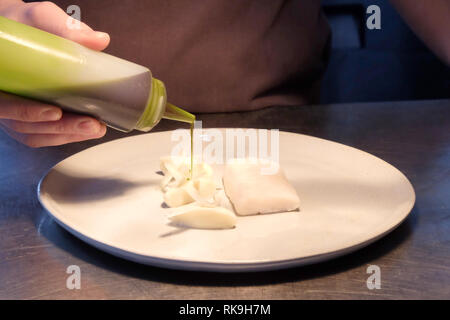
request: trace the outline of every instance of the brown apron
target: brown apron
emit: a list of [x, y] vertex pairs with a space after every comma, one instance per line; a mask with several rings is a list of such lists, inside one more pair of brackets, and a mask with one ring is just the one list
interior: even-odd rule
[[276, 105], [299, 105], [317, 102], [321, 77], [326, 65], [329, 33], [328, 25], [320, 9], [320, 0], [125, 0], [56, 0], [55, 3], [65, 10], [70, 5], [77, 4], [81, 9], [81, 20], [97, 30], [108, 32], [111, 37], [111, 43], [106, 52], [148, 67], [154, 75], [166, 84], [170, 102], [195, 112], [207, 112], [247, 110]]

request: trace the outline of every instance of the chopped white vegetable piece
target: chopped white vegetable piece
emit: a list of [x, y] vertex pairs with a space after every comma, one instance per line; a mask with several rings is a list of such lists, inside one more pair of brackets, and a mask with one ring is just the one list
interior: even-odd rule
[[226, 192], [222, 189], [217, 191], [214, 197], [215, 202], [217, 206], [225, 208], [233, 212], [234, 212], [234, 210], [233, 206], [225, 193]]
[[225, 229], [234, 228], [236, 224], [236, 215], [231, 211], [221, 207], [205, 207], [191, 204], [178, 208], [176, 213], [169, 216], [170, 221], [175, 224], [186, 227], [202, 229]]
[[214, 200], [214, 196], [216, 189], [215, 183], [211, 177], [201, 177], [188, 182], [183, 187], [195, 201], [203, 203], [204, 202], [211, 202]]
[[[232, 206], [228, 200], [223, 190], [217, 191], [212, 168], [207, 163], [194, 164], [192, 177], [190, 171], [190, 164], [189, 159], [169, 157], [165, 157], [161, 159], [161, 169], [164, 174], [164, 177], [161, 183], [161, 187], [164, 192], [164, 201], [170, 208], [175, 208], [169, 218], [172, 223], [187, 227], [205, 229], [222, 229], [233, 228], [236, 224], [236, 217], [233, 211]], [[217, 204], [226, 206], [221, 207]]]
[[190, 169], [190, 159], [175, 157], [165, 157], [161, 159], [161, 169], [164, 173], [164, 177], [161, 183], [161, 187], [164, 193], [164, 197], [165, 203], [170, 207], [178, 207], [195, 201], [199, 203], [207, 204], [211, 207], [214, 203], [214, 196], [216, 189], [212, 168], [207, 163], [195, 163], [193, 167], [193, 173], [191, 178]]
[[184, 184], [188, 181], [203, 177], [210, 177], [212, 180], [213, 174], [213, 170], [208, 164], [204, 163], [194, 163], [192, 177], [190, 173], [190, 159], [186, 158], [178, 157], [173, 157], [170, 156], [161, 158], [160, 167], [164, 175], [161, 185], [162, 190], [165, 191], [170, 187], [178, 187]]
[[164, 195], [164, 200], [167, 205], [172, 208], [177, 207], [193, 202], [194, 200], [184, 188], [180, 187], [177, 187], [173, 188], [169, 188], [165, 194]]

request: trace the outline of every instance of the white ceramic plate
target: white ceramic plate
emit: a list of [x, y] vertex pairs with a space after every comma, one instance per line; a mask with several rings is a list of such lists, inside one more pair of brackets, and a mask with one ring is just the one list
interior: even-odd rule
[[[60, 225], [77, 237], [98, 248], [114, 255], [140, 263], [175, 269], [219, 271], [229, 272], [270, 270], [302, 265], [323, 261], [354, 251], [378, 239], [394, 229], [406, 218], [414, 205], [415, 195], [411, 184], [401, 172], [382, 160], [362, 151], [337, 143], [309, 136], [284, 132], [280, 132], [280, 164], [289, 180], [294, 185], [301, 199], [301, 211], [254, 216], [238, 217], [237, 227], [230, 230], [209, 230], [181, 229], [167, 224], [167, 216], [170, 210], [162, 206], [163, 197], [158, 185], [162, 177], [158, 174], [160, 157], [169, 154], [175, 143], [171, 141], [171, 132], [159, 132], [124, 138], [89, 148], [64, 160], [51, 169], [39, 184], [38, 195], [41, 203]], [[216, 169], [220, 175], [221, 168], [220, 164]]]

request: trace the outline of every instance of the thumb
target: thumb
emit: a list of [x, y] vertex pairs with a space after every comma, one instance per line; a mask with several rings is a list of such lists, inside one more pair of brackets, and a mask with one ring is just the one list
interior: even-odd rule
[[74, 19], [68, 15], [62, 9], [52, 2], [39, 2], [35, 3], [31, 3], [27, 10], [25, 23], [30, 24], [35, 27], [73, 41], [92, 49], [100, 51], [106, 48], [110, 42], [110, 38], [108, 34], [103, 32], [95, 31], [83, 22]]

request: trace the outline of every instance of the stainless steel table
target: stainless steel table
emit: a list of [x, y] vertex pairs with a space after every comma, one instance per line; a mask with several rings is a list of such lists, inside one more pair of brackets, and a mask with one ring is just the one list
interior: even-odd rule
[[[259, 273], [224, 274], [176, 271], [140, 265], [111, 256], [87, 245], [60, 228], [37, 202], [36, 187], [41, 176], [52, 166], [64, 158], [93, 145], [126, 136], [110, 129], [105, 137], [99, 140], [41, 149], [30, 149], [14, 141], [0, 132], [0, 299], [232, 299], [349, 299], [450, 298], [450, 100], [370, 103], [270, 108], [252, 112], [223, 114], [206, 114], [199, 116], [205, 127], [242, 127], [273, 128], [312, 135], [339, 142], [367, 151], [391, 163], [405, 173], [415, 187], [417, 202], [409, 218], [392, 233], [373, 244], [352, 254], [320, 264], [279, 271]], [[81, 269], [81, 290], [66, 289], [66, 267], [77, 264]], [[378, 265], [381, 270], [381, 289], [369, 290], [366, 285], [368, 265]], [[177, 123], [163, 121], [155, 130], [167, 130], [177, 128]]]

